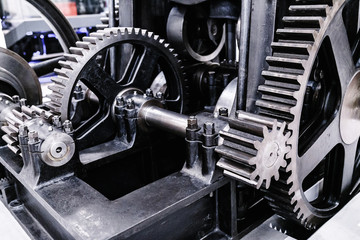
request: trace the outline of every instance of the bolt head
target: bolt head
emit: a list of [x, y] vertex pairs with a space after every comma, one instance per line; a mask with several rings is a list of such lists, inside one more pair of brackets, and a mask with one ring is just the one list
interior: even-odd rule
[[153, 97], [154, 96], [153, 93], [152, 89], [148, 88], [148, 90], [147, 88], [145, 93], [147, 97]]
[[116, 100], [116, 106], [124, 106], [125, 104], [124, 98], [122, 97], [117, 97]]
[[197, 129], [198, 127], [198, 122], [196, 117], [194, 116], [190, 116], [188, 119], [187, 124], [188, 122], [188, 128], [191, 129]]
[[126, 102], [126, 108], [129, 109], [134, 109], [135, 108], [134, 103], [135, 102], [131, 99], [128, 99]]
[[228, 115], [228, 109], [224, 107], [220, 107], [222, 108], [219, 108], [219, 115], [222, 116], [223, 116], [227, 117]]
[[204, 123], [204, 131], [206, 135], [211, 135], [215, 133], [215, 124], [212, 122], [208, 122]]
[[12, 98], [14, 103], [18, 103], [20, 101], [20, 97], [17, 95], [16, 95], [12, 96]]
[[36, 131], [30, 131], [29, 133], [28, 131], [29, 143], [35, 143], [39, 141], [39, 139], [38, 132]]
[[20, 125], [19, 128], [19, 136], [24, 137], [28, 136], [28, 127], [25, 125]]
[[27, 100], [25, 98], [21, 98], [23, 99], [20, 99], [20, 106], [26, 106], [27, 104]]
[[162, 100], [163, 100], [164, 96], [162, 92], [157, 92], [156, 94], [156, 98]]
[[63, 127], [66, 133], [69, 133], [73, 131], [73, 129], [72, 122], [68, 120], [66, 120], [63, 125]]

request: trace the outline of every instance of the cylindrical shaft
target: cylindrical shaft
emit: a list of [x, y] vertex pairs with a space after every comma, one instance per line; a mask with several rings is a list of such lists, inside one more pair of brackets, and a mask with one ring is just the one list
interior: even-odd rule
[[154, 106], [149, 106], [151, 107], [146, 107], [142, 108], [140, 114], [139, 112], [139, 117], [142, 118], [149, 127], [155, 127], [163, 130], [180, 136], [185, 138], [188, 116], [177, 113], [158, 107]]
[[248, 66], [248, 62], [249, 40], [250, 28], [251, 8], [252, 0], [242, 0], [241, 11], [241, 25], [239, 41], [240, 48], [239, 57], [239, 71], [238, 75], [237, 94], [237, 110], [245, 110], [246, 106], [247, 71]]

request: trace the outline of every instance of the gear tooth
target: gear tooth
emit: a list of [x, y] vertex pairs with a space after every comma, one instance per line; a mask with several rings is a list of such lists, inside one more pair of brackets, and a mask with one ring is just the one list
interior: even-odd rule
[[266, 189], [269, 189], [271, 181], [271, 179], [265, 179], [266, 183], [266, 187], [265, 185]]
[[165, 48], [169, 48], [170, 44], [166, 43], [164, 45]]
[[264, 179], [260, 178], [259, 179], [256, 186], [257, 189], [260, 189], [261, 185], [262, 187], [263, 180]]
[[259, 141], [254, 141], [254, 145], [255, 149], [260, 150], [261, 148], [261, 142]]
[[54, 76], [56, 77], [52, 77], [51, 79], [54, 83], [61, 84], [61, 85], [66, 86], [67, 82], [68, 82], [68, 78], [67, 78], [60, 76]]
[[154, 33], [149, 31], [148, 30], [148, 34], [147, 32], [149, 38], [153, 38]]
[[71, 54], [65, 53], [64, 56], [67, 61], [71, 61], [77, 63], [78, 61], [78, 55]]
[[284, 160], [282, 160], [282, 162], [280, 166], [283, 168], [285, 168], [287, 166], [287, 162]]
[[256, 157], [252, 157], [251, 159], [250, 157], [249, 164], [251, 165], [255, 165], [257, 162], [257, 158]]
[[98, 31], [96, 32], [94, 32], [89, 35], [92, 37], [97, 38], [97, 39], [102, 41], [106, 36], [104, 35], [106, 34]]
[[61, 67], [71, 70], [73, 70], [73, 68], [71, 64], [71, 62], [67, 61], [63, 61], [61, 60], [58, 62]]
[[60, 69], [56, 68], [55, 67], [54, 72], [58, 75], [64, 77], [69, 77], [67, 71], [66, 72], [65, 68]]
[[274, 178], [277, 182], [278, 181], [280, 176], [278, 171], [277, 170], [274, 174]]
[[75, 54], [80, 56], [84, 56], [84, 50], [83, 48], [75, 47], [70, 47], [70, 49], [69, 49], [72, 54]]
[[82, 48], [87, 50], [91, 50], [92, 46], [92, 44], [90, 42], [78, 41], [77, 40], [76, 45], [78, 48]]
[[91, 35], [89, 36], [83, 37], [83, 39], [81, 39], [85, 42], [88, 42], [92, 44], [97, 44], [99, 40], [98, 39], [97, 37], [92, 37]]
[[140, 29], [141, 28], [132, 28], [132, 32], [130, 33], [134, 34], [139, 35]]
[[48, 86], [48, 90], [49, 89], [58, 94], [59, 94], [63, 95], [64, 93], [65, 87], [61, 85], [57, 84], [52, 84]]
[[159, 35], [155, 35], [154, 34], [153, 39], [157, 41], [159, 39]]
[[144, 29], [141, 29], [141, 33], [143, 36], [147, 36], [147, 33], [148, 31]]
[[165, 40], [164, 39], [160, 39], [158, 40], [160, 44], [164, 44]]
[[262, 130], [263, 128], [263, 138], [265, 138], [268, 134], [269, 132], [267, 127], [265, 126], [263, 126]]

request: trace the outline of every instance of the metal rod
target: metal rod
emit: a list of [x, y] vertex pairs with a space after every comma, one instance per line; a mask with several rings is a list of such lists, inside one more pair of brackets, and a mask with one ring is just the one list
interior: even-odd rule
[[171, 133], [173, 133], [182, 137], [185, 137], [187, 124], [188, 116], [184, 115], [154, 106], [146, 107], [141, 109], [139, 114], [139, 118], [142, 118], [149, 127], [155, 127]]
[[241, 17], [240, 32], [239, 43], [240, 47], [239, 58], [239, 70], [238, 74], [237, 95], [237, 110], [245, 110], [246, 106], [246, 98], [247, 90], [246, 92], [247, 84], [248, 60], [249, 44], [250, 26], [251, 10], [252, 0], [242, 0], [241, 7]]

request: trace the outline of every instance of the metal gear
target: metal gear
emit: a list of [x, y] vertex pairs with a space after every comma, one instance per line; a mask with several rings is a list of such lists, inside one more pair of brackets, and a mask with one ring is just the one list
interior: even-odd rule
[[283, 28], [277, 29], [275, 41], [271, 45], [273, 49], [273, 55], [266, 58], [270, 68], [262, 72], [265, 82], [257, 88], [263, 94], [256, 102], [259, 111], [255, 114], [246, 113], [252, 118], [234, 119], [221, 134], [224, 139], [223, 144], [216, 149], [222, 157], [217, 165], [224, 169], [224, 174], [230, 176], [254, 186], [259, 184], [251, 180], [252, 168], [249, 161], [256, 153], [252, 150], [259, 135], [259, 127], [263, 127], [263, 117], [276, 119], [287, 122], [287, 127], [291, 134], [287, 142], [291, 148], [285, 157], [290, 161], [285, 171], [280, 171], [279, 181], [271, 183], [270, 188], [265, 190], [265, 197], [275, 212], [287, 218], [299, 221], [308, 229], [314, 229], [335, 213], [348, 197], [351, 188], [359, 131], [351, 131], [353, 123], [358, 124], [359, 118], [351, 113], [359, 99], [352, 89], [359, 89], [359, 75], [355, 67], [357, 59], [352, 54], [355, 50], [351, 49], [355, 44], [348, 30], [347, 17], [352, 1], [336, 1], [326, 4], [322, 1], [298, 1], [289, 7], [289, 15], [282, 18]]
[[[71, 110], [73, 94], [76, 85], [80, 83], [91, 91], [97, 98], [99, 109], [95, 115], [89, 119], [82, 125], [81, 129], [75, 129], [79, 135], [84, 135], [93, 130], [92, 126], [101, 127], [107, 127], [112, 123], [110, 114], [108, 114], [114, 103], [116, 96], [124, 89], [132, 88], [141, 89], [144, 93], [147, 88], [162, 89], [166, 106], [170, 109], [177, 112], [182, 112], [188, 98], [187, 83], [184, 79], [180, 66], [180, 62], [177, 58], [172, 49], [159, 36], [145, 30], [136, 28], [108, 28], [90, 34], [90, 37], [84, 37], [82, 42], [77, 42], [77, 47], [70, 48], [71, 54], [65, 54], [66, 61], [60, 61], [61, 69], [54, 69], [58, 76], [52, 79], [54, 84], [49, 87], [52, 91], [49, 97], [51, 100], [47, 105], [53, 112], [61, 113], [62, 122], [67, 119], [72, 120], [72, 110]], [[127, 53], [117, 58], [120, 62], [115, 67], [110, 59], [111, 55], [114, 51], [118, 53]], [[115, 131], [109, 130], [105, 135], [103, 130], [101, 134], [107, 137]]]
[[266, 188], [269, 189], [272, 176], [277, 182], [279, 179], [279, 171], [280, 167], [284, 168], [288, 165], [285, 159], [285, 155], [290, 151], [290, 146], [287, 146], [286, 143], [290, 136], [290, 132], [284, 133], [286, 124], [287, 123], [283, 122], [279, 130], [277, 130], [277, 120], [275, 120], [271, 131], [269, 131], [267, 127], [263, 125], [263, 136], [264, 138], [262, 142], [256, 141], [254, 142], [254, 146], [258, 151], [256, 156], [250, 159], [249, 164], [256, 165], [255, 169], [251, 174], [250, 179], [253, 180], [258, 176], [259, 178], [257, 185], [258, 190], [264, 181], [266, 182]]
[[8, 95], [9, 96], [17, 95], [21, 98], [26, 98], [29, 104], [40, 104], [42, 101], [42, 93], [39, 81], [34, 71], [33, 70], [24, 59], [14, 52], [0, 47], [0, 92]]

